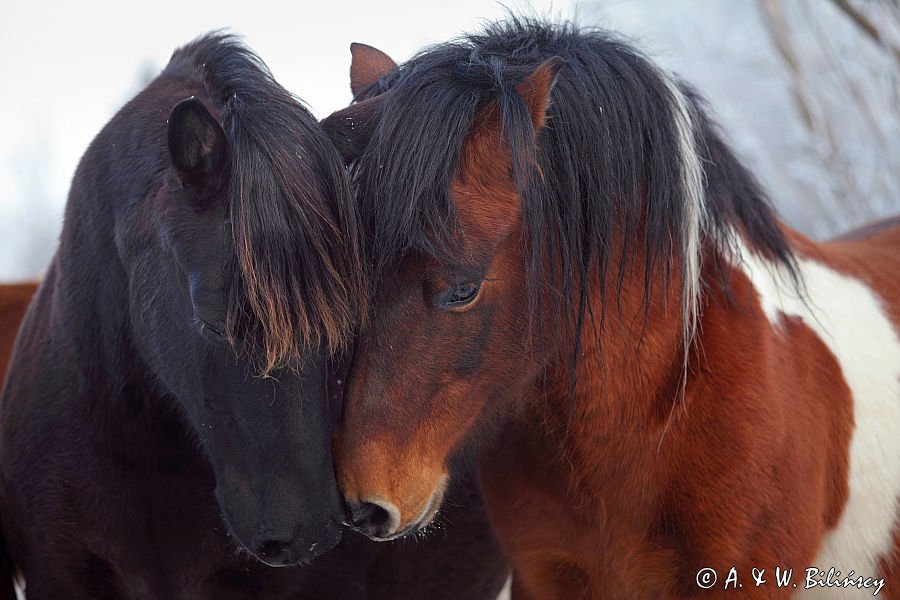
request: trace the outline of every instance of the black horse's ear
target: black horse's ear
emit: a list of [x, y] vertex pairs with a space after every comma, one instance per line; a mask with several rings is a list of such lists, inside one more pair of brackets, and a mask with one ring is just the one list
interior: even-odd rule
[[358, 97], [361, 92], [376, 82], [382, 77], [398, 68], [397, 63], [385, 53], [371, 46], [360, 43], [352, 43], [350, 47], [352, 56], [350, 71], [351, 89], [354, 98]]
[[171, 160], [184, 185], [191, 188], [201, 197], [221, 185], [227, 166], [227, 139], [223, 130], [217, 121], [197, 98], [192, 97], [178, 103], [172, 110], [168, 119], [168, 143]]
[[342, 158], [346, 164], [354, 162], [363, 154], [375, 130], [378, 109], [384, 99], [384, 95], [380, 95], [354, 104], [344, 109], [333, 113], [321, 122], [322, 127], [340, 153]]
[[558, 57], [552, 57], [539, 65], [535, 70], [516, 85], [515, 89], [525, 102], [531, 114], [535, 133], [539, 131], [545, 124], [547, 111], [550, 105], [550, 94], [556, 83], [560, 69], [565, 65], [565, 59]]

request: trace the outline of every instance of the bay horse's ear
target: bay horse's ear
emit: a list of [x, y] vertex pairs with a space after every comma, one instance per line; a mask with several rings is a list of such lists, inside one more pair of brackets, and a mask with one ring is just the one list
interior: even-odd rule
[[321, 121], [321, 125], [341, 155], [344, 162], [348, 164], [358, 159], [362, 155], [374, 132], [377, 119], [376, 116], [377, 110], [383, 100], [383, 94], [356, 103], [344, 109], [335, 112]]
[[352, 56], [350, 71], [351, 89], [354, 97], [358, 96], [360, 92], [376, 82], [383, 76], [398, 68], [397, 63], [382, 51], [368, 45], [360, 43], [351, 43], [350, 47]]
[[566, 62], [562, 57], [552, 57], [541, 64], [530, 74], [514, 87], [516, 91], [526, 103], [532, 116], [534, 131], [538, 132], [545, 124], [547, 112], [550, 104], [550, 94], [557, 80], [559, 71]]
[[172, 163], [185, 186], [192, 188], [200, 196], [205, 196], [205, 193], [221, 183], [220, 179], [225, 172], [227, 164], [227, 139], [223, 130], [217, 121], [197, 98], [191, 97], [178, 103], [172, 110], [167, 122], [169, 151]]

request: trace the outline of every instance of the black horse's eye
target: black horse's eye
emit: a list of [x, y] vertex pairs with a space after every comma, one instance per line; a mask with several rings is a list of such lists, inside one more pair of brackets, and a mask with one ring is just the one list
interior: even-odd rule
[[227, 341], [227, 337], [221, 328], [214, 326], [207, 321], [199, 317], [197, 320], [201, 330], [201, 333], [212, 339], [213, 341], [222, 342]]
[[478, 296], [480, 289], [480, 283], [476, 282], [467, 282], [452, 285], [441, 294], [440, 303], [443, 307], [450, 308], [460, 308], [471, 304]]

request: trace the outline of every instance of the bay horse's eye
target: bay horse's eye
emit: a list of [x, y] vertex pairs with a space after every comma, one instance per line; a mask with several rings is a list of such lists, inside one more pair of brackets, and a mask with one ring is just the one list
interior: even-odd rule
[[466, 282], [462, 283], [454, 284], [439, 294], [438, 302], [441, 307], [452, 309], [465, 307], [469, 305], [478, 297], [480, 289], [480, 282]]

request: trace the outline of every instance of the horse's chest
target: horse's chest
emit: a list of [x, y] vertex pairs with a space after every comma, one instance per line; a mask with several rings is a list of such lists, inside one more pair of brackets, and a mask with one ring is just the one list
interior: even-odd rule
[[137, 599], [207, 597], [202, 591], [229, 554], [229, 542], [217, 513], [215, 500], [211, 493], [198, 493], [198, 484], [207, 479], [194, 473], [164, 473], [145, 471], [134, 475], [108, 478], [107, 485], [100, 484], [82, 492], [77, 502], [78, 512], [70, 516], [78, 521], [81, 560], [70, 566], [70, 577], [93, 589], [106, 591], [105, 596]]
[[591, 598], [592, 574], [595, 569], [594, 563], [603, 556], [600, 540], [604, 534], [590, 514], [591, 508], [581, 506], [569, 493], [570, 483], [564, 475], [565, 470], [548, 457], [554, 455], [543, 448], [537, 438], [528, 436], [526, 432], [511, 427], [500, 435], [496, 450], [483, 454], [481, 462], [481, 479], [484, 496], [492, 524], [514, 567], [514, 590], [523, 590], [525, 598]]
[[35, 518], [33, 529], [27, 533], [30, 560], [25, 572], [29, 598], [81, 597], [136, 600], [254, 598], [289, 598], [300, 587], [299, 569], [272, 570], [241, 554], [236, 543], [227, 534], [214, 496], [212, 476], [201, 469], [129, 469], [110, 461], [83, 464], [79, 479], [60, 478], [61, 486], [41, 496], [44, 501], [31, 507]]

